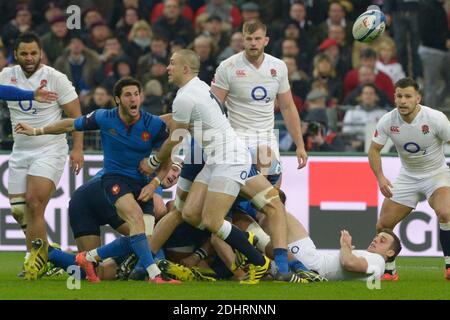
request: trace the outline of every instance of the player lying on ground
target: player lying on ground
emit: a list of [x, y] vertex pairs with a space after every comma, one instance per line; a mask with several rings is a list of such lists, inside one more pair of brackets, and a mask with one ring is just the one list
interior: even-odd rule
[[340, 240], [340, 252], [333, 254], [320, 253], [316, 248], [308, 233], [301, 223], [296, 220], [288, 222], [295, 225], [293, 229], [297, 230], [296, 235], [291, 235], [298, 239], [298, 240], [290, 244], [290, 251], [294, 257], [305, 265], [309, 269], [316, 272], [331, 281], [338, 280], [347, 280], [366, 279], [372, 276], [379, 279], [383, 274], [386, 262], [394, 260], [401, 250], [401, 246], [399, 238], [390, 230], [381, 230], [374, 238], [366, 250], [354, 250], [352, 244], [352, 238], [348, 231], [342, 229]]

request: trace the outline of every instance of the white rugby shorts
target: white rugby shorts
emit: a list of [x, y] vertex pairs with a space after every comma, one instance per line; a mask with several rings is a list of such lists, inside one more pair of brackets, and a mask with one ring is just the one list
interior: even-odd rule
[[60, 144], [56, 145], [48, 146], [34, 150], [22, 150], [14, 149], [9, 158], [8, 185], [8, 194], [21, 194], [26, 193], [27, 187], [27, 175], [34, 176], [44, 177], [53, 181], [56, 189], [58, 185], [64, 170], [66, 159], [67, 161], [68, 148], [67, 144]]
[[443, 187], [450, 187], [450, 170], [444, 170], [446, 171], [441, 171], [432, 176], [425, 178], [415, 178], [403, 173], [399, 175], [393, 184], [392, 192], [393, 196], [390, 200], [414, 209], [419, 201], [422, 201], [430, 198], [436, 189]]

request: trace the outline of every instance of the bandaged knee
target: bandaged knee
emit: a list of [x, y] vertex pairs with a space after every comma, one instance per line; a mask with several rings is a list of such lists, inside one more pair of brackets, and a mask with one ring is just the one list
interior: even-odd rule
[[151, 236], [152, 235], [155, 223], [155, 219], [153, 215], [148, 214], [144, 214], [143, 217], [145, 228], [145, 233], [147, 236]]
[[27, 210], [26, 201], [24, 197], [15, 197], [17, 198], [12, 198], [10, 201], [12, 215], [19, 224], [23, 230], [25, 230], [27, 225], [27, 220], [26, 216], [27, 214]]
[[273, 200], [280, 197], [279, 196], [278, 191], [274, 188], [273, 187], [269, 187], [255, 195], [251, 200], [251, 201], [255, 206], [258, 210], [260, 210], [265, 206], [271, 202]]
[[256, 244], [257, 249], [261, 251], [263, 253], [265, 253], [265, 249], [268, 244], [270, 241], [270, 237], [261, 227], [258, 223], [254, 222], [253, 222], [248, 226], [246, 231], [252, 233], [256, 236], [258, 240]]

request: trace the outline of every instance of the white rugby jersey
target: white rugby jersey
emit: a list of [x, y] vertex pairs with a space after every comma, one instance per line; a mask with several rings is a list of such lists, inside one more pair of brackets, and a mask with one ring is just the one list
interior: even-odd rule
[[391, 138], [398, 152], [402, 165], [402, 173], [418, 178], [422, 178], [430, 176], [440, 171], [448, 169], [445, 159], [443, 148], [443, 144], [450, 141], [450, 123], [447, 117], [440, 111], [422, 105], [420, 110], [413, 121], [409, 124], [404, 121], [396, 109], [384, 115], [379, 121], [372, 140], [376, 143], [384, 145], [389, 137]]
[[206, 159], [206, 163], [210, 164], [229, 163], [227, 164], [243, 163], [247, 163], [249, 158], [248, 150], [236, 134], [227, 119], [216, 97], [212, 94], [208, 85], [197, 77], [195, 77], [182, 87], [178, 91], [172, 106], [172, 116], [173, 120], [181, 123], [189, 124], [189, 130], [192, 136], [203, 148]]
[[[12, 125], [13, 129], [18, 122], [25, 122], [33, 127], [38, 128], [43, 127], [62, 118], [62, 110], [60, 106], [70, 102], [74, 100], [78, 97], [72, 83], [68, 80], [67, 76], [51, 67], [44, 65], [35, 72], [30, 78], [27, 79], [20, 66], [5, 67], [0, 74], [0, 83], [7, 85], [11, 85], [26, 90], [36, 90], [41, 84], [46, 83], [45, 89], [58, 93], [58, 100], [50, 103], [40, 103], [36, 101], [8, 101], [8, 106], [10, 110]], [[14, 149], [37, 149], [45, 145], [55, 143], [66, 143], [66, 134], [56, 135], [29, 136], [14, 134]]]
[[384, 274], [385, 266], [385, 261], [383, 257], [379, 254], [369, 252], [366, 250], [352, 250], [353, 254], [358, 257], [362, 257], [366, 260], [368, 264], [368, 268], [365, 273], [351, 272], [344, 269], [341, 264], [340, 259], [340, 254], [341, 253], [337, 252], [333, 254], [325, 255], [324, 264], [323, 268], [321, 270], [321, 275], [325, 277], [330, 280], [365, 280], [369, 277], [373, 275], [380, 276]]
[[[272, 133], [274, 126], [274, 104], [277, 94], [286, 93], [290, 88], [288, 78], [286, 65], [283, 61], [268, 54], [264, 54], [264, 59], [260, 67], [256, 68], [247, 60], [243, 51], [227, 59], [221, 63], [217, 69], [212, 84], [217, 87], [228, 91], [228, 95], [225, 102], [228, 112], [228, 118], [232, 126], [240, 137], [244, 139], [247, 146], [252, 147], [247, 140], [249, 136], [254, 139], [257, 131], [267, 133], [259, 140], [264, 140], [264, 136], [269, 136], [269, 139], [277, 141]], [[278, 154], [278, 143], [276, 150]]]

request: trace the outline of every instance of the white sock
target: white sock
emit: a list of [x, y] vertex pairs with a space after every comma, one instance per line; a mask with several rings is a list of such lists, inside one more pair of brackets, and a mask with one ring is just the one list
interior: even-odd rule
[[388, 270], [391, 271], [395, 271], [393, 272], [394, 274], [396, 270], [396, 266], [395, 261], [391, 262], [386, 262], [385, 266], [385, 270], [388, 271]]
[[86, 259], [89, 261], [94, 263], [98, 261], [97, 260], [96, 257], [98, 256], [97, 249], [95, 249], [88, 251], [86, 254]]
[[154, 263], [153, 263], [146, 269], [148, 274], [151, 279], [153, 279], [160, 274], [161, 274], [161, 272], [157, 265]]
[[264, 231], [258, 223], [254, 222], [252, 222], [247, 228], [246, 232], [252, 232], [258, 239], [258, 241], [256, 245], [257, 249], [264, 253], [265, 253], [265, 249], [269, 242], [270, 242], [270, 238], [268, 234]]
[[224, 221], [222, 225], [216, 235], [221, 239], [224, 240], [228, 237], [231, 232], [232, 228], [232, 227], [231, 223], [225, 220]]
[[445, 263], [446, 265], [450, 265], [450, 256], [445, 256], [444, 259], [445, 259]]
[[439, 223], [440, 229], [444, 231], [450, 231], [450, 222], [448, 223]]

